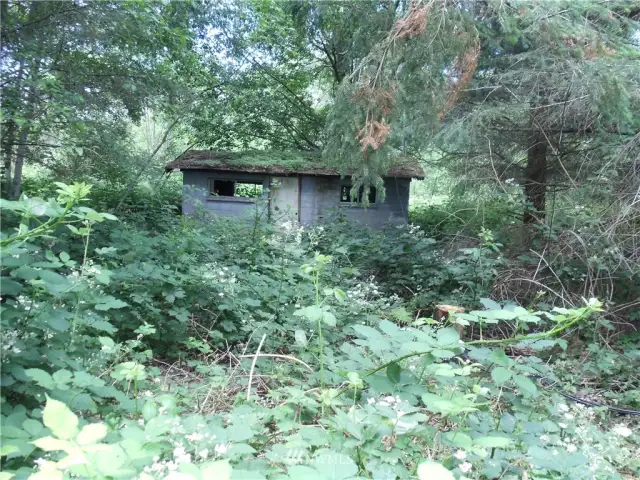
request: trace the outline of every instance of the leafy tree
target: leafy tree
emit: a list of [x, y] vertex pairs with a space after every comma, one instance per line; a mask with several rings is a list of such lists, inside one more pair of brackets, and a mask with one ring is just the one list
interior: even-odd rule
[[520, 2], [516, 8], [505, 3], [490, 3], [477, 6], [477, 24], [481, 40], [481, 53], [475, 74], [460, 102], [447, 117], [436, 144], [449, 164], [474, 167], [473, 178], [478, 178], [478, 167], [500, 183], [512, 177], [522, 185], [527, 206], [523, 217], [525, 224], [544, 219], [547, 187], [573, 187], [605, 169], [618, 168], [612, 161], [618, 149], [630, 139], [640, 126], [640, 112], [635, 106], [640, 98], [639, 46], [633, 35], [639, 26], [630, 18], [633, 12], [619, 3], [580, 2]]
[[632, 137], [640, 122], [637, 110], [638, 84], [637, 11], [620, 2], [518, 2], [517, 7], [505, 2], [427, 2], [398, 6], [398, 18], [386, 36], [343, 83], [327, 124], [327, 155], [343, 168], [358, 169], [362, 182], [380, 183], [379, 177], [401, 151], [418, 153], [435, 148], [451, 166], [460, 165], [476, 174], [486, 167], [503, 179], [514, 177], [521, 181], [529, 206], [524, 215], [525, 223], [543, 219], [548, 183], [559, 180], [572, 186], [607, 162], [602, 160]]
[[20, 195], [24, 163], [37, 163], [47, 166], [58, 164], [61, 157], [67, 162], [84, 162], [98, 169], [105, 157], [114, 159], [113, 150], [126, 151], [126, 120], [139, 120], [146, 106], [158, 107], [176, 93], [176, 79], [181, 73], [178, 66], [188, 60], [193, 40], [189, 21], [197, 21], [199, 4], [195, 2], [2, 2], [3, 140], [4, 174], [9, 197], [16, 198]]
[[220, 149], [270, 148], [279, 149], [315, 150], [325, 146], [324, 125], [339, 83], [351, 75], [358, 64], [392, 24], [398, 5], [384, 1], [316, 2], [267, 2], [249, 1], [220, 6], [211, 12], [209, 20], [212, 29], [205, 34], [201, 47], [203, 64], [216, 83], [212, 85], [205, 74], [198, 81], [206, 95], [189, 125], [188, 134], [193, 144]]

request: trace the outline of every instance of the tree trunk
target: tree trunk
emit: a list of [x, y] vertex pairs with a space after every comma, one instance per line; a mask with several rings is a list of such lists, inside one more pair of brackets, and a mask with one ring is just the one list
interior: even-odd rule
[[546, 194], [548, 164], [547, 155], [547, 142], [544, 136], [541, 132], [537, 131], [531, 138], [530, 146], [527, 153], [527, 163], [524, 178], [524, 189], [526, 204], [523, 219], [523, 224], [530, 224], [544, 221], [545, 214]]
[[4, 186], [7, 197], [11, 197], [12, 173], [12, 164], [13, 144], [15, 143], [16, 125], [12, 120], [7, 128], [7, 131], [3, 139], [2, 151], [4, 168]]
[[23, 127], [20, 133], [19, 140], [19, 144], [17, 148], [14, 165], [12, 187], [10, 190], [9, 195], [10, 199], [16, 200], [20, 197], [21, 191], [22, 170], [23, 170], [24, 161], [27, 151], [27, 142], [31, 126], [29, 121]]
[[[33, 59], [33, 66], [30, 73], [27, 76], [31, 79], [31, 84], [26, 86], [27, 92], [24, 101], [24, 115], [25, 121], [20, 131], [17, 149], [13, 163], [13, 172], [11, 184], [8, 184], [8, 194], [9, 198], [15, 200], [19, 198], [21, 193], [22, 172], [25, 158], [28, 151], [27, 145], [32, 127], [32, 123], [36, 109], [36, 82], [40, 70], [41, 58], [37, 57]], [[30, 42], [35, 37], [34, 33], [35, 27], [30, 25], [37, 17], [37, 12], [40, 6], [38, 2], [34, 1], [30, 3], [30, 10], [28, 18], [28, 28], [25, 32], [23, 41], [26, 43]], [[23, 59], [20, 63], [19, 82], [22, 83], [22, 77], [24, 69], [28, 71], [28, 67], [29, 62]], [[20, 99], [22, 95], [19, 89], [18, 98]], [[16, 107], [16, 111], [21, 110]]]

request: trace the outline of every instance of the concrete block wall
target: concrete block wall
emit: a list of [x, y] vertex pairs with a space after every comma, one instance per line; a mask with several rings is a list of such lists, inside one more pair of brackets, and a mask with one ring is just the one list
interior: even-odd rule
[[[300, 182], [300, 193], [299, 218], [302, 225], [312, 225], [329, 221], [337, 214], [344, 216], [347, 220], [374, 227], [381, 227], [389, 223], [396, 224], [405, 224], [408, 220], [409, 188], [410, 179], [385, 178], [386, 197], [384, 201], [371, 204], [368, 208], [340, 202], [340, 187], [344, 181], [337, 177], [302, 175]], [[261, 202], [239, 197], [217, 197], [209, 195], [209, 179], [220, 179], [253, 182], [261, 182], [266, 193], [271, 181], [269, 175], [254, 173], [217, 172], [202, 170], [185, 170], [183, 174], [184, 191], [183, 200], [183, 213], [187, 215], [207, 211], [217, 215], [252, 218], [258, 215], [266, 219], [268, 206], [266, 201]]]
[[[225, 216], [244, 217], [249, 218], [259, 215], [265, 218], [267, 213], [266, 192], [269, 187], [269, 176], [264, 174], [223, 172], [218, 172], [203, 170], [184, 170], [183, 175], [183, 214], [188, 215], [200, 212], [210, 212], [216, 215]], [[218, 197], [209, 195], [209, 182], [213, 179], [231, 180], [262, 183], [265, 194], [263, 201], [256, 202], [255, 200], [241, 197]]]
[[388, 223], [397, 224], [405, 224], [408, 220], [409, 188], [410, 179], [385, 178], [386, 197], [384, 201], [371, 204], [368, 208], [340, 202], [340, 187], [343, 182], [339, 177], [302, 176], [301, 185], [301, 209], [300, 220], [303, 225], [310, 225], [329, 221], [333, 215], [339, 214], [344, 216], [348, 221], [358, 222], [373, 227], [381, 227]]

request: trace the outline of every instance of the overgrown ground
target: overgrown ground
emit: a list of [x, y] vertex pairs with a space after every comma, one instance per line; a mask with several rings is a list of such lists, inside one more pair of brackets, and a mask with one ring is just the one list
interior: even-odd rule
[[[640, 439], [636, 417], [600, 407], [587, 408], [565, 394], [632, 411], [640, 409], [638, 333], [618, 335], [605, 303], [590, 297], [563, 307], [548, 291], [508, 301], [498, 288], [514, 264], [503, 256], [504, 247], [489, 230], [474, 232], [459, 251], [442, 235], [412, 226], [373, 232], [339, 223], [307, 229], [225, 221], [200, 224], [170, 213], [169, 200], [136, 192], [117, 217], [97, 212], [115, 203], [106, 191], [59, 184], [56, 200], [27, 199], [3, 203], [2, 265], [2, 478], [342, 479], [365, 478], [475, 479], [636, 478], [640, 473]], [[434, 320], [436, 303], [466, 307], [466, 313]]]

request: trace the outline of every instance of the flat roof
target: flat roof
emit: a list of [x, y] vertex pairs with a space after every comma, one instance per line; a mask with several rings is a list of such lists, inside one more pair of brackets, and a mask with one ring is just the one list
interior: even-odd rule
[[[302, 174], [328, 176], [340, 176], [341, 172], [337, 168], [326, 166], [319, 152], [250, 151], [238, 152], [226, 152], [207, 150], [190, 150], [165, 166], [165, 171], [169, 172], [176, 169], [183, 170], [201, 170], [228, 171], [285, 175]], [[384, 177], [409, 178], [424, 179], [425, 173], [417, 160], [409, 157], [404, 156], [398, 158], [395, 164], [385, 173]]]

